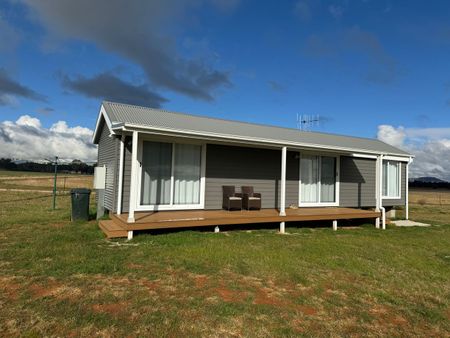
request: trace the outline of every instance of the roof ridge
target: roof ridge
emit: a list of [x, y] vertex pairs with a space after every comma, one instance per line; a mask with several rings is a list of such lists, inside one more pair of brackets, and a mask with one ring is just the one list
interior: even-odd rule
[[212, 120], [217, 121], [221, 121], [239, 123], [257, 126], [276, 128], [284, 130], [288, 130], [295, 131], [301, 133], [311, 133], [321, 135], [334, 136], [338, 136], [356, 139], [368, 140], [373, 141], [379, 141], [390, 146], [392, 146], [375, 138], [363, 137], [358, 136], [346, 135], [334, 133], [321, 132], [311, 131], [304, 131], [293, 128], [273, 125], [260, 123], [256, 123], [244, 121], [226, 119], [194, 114], [181, 112], [170, 111], [165, 109], [148, 107], [125, 103], [116, 102], [104, 100], [103, 104], [105, 103], [113, 105], [119, 105], [132, 107], [143, 110], [148, 110], [148, 109], [162, 112], [166, 113], [186, 116], [190, 116]]

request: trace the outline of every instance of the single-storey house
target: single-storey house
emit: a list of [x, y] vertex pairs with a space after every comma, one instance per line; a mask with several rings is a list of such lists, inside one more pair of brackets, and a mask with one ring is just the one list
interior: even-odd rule
[[[354, 137], [315, 132], [177, 113], [156, 109], [111, 102], [102, 102], [92, 142], [98, 145], [98, 167], [103, 169], [103, 189], [99, 203], [109, 212], [111, 220], [100, 222], [100, 226], [109, 237], [133, 236], [133, 231], [146, 229], [272, 222], [280, 222], [280, 231], [284, 232], [285, 222], [309, 220], [330, 220], [335, 228], [339, 219], [372, 218], [377, 227], [385, 227], [385, 211], [397, 206], [404, 206], [408, 216], [408, 166], [414, 157], [410, 154], [376, 139]], [[260, 193], [261, 210], [223, 211], [223, 186], [234, 186], [238, 194], [242, 186], [252, 186], [255, 192]]]

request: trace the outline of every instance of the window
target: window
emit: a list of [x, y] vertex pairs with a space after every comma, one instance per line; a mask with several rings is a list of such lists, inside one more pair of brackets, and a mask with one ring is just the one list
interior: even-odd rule
[[336, 157], [302, 155], [300, 161], [300, 178], [301, 182], [300, 197], [300, 202], [303, 204], [317, 204], [336, 203], [336, 173], [337, 161]]
[[201, 146], [189, 144], [177, 144], [148, 141], [143, 141], [142, 158], [141, 191], [140, 203], [144, 206], [153, 206], [194, 205], [200, 204], [201, 177]]
[[400, 162], [392, 161], [383, 161], [382, 184], [382, 191], [383, 197], [388, 198], [400, 198]]

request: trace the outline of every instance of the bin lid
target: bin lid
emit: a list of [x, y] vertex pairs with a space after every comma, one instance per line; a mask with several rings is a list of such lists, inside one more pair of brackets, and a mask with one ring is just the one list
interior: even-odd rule
[[71, 194], [90, 194], [91, 192], [91, 190], [86, 188], [75, 188], [70, 190]]

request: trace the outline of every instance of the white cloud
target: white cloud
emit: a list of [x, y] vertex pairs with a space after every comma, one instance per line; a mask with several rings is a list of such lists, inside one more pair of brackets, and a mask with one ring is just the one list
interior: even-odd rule
[[431, 176], [450, 181], [450, 128], [405, 128], [401, 126], [396, 128], [390, 125], [380, 125], [378, 128], [378, 139], [392, 145], [403, 149], [415, 155], [415, 159], [410, 168], [411, 173], [411, 177]]
[[41, 121], [37, 118], [26, 115], [22, 115], [16, 122], [8, 121], [0, 122], [0, 157], [9, 158], [35, 160], [42, 160], [46, 158], [57, 156], [63, 159], [69, 160], [74, 159], [91, 162], [96, 160], [97, 154], [96, 146], [91, 141], [93, 130], [79, 126], [69, 127], [65, 121], [59, 121], [55, 123], [49, 128], [42, 127]]

